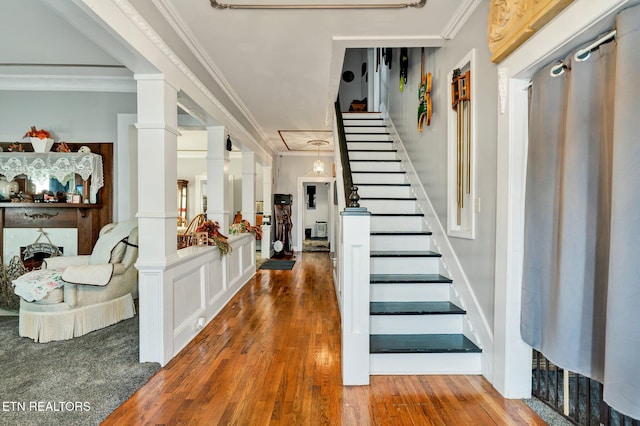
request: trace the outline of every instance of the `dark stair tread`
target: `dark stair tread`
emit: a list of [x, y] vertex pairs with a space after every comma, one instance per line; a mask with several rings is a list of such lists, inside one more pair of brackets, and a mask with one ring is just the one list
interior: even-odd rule
[[[349, 132], [349, 130], [359, 130], [365, 128], [369, 128], [375, 127], [381, 129], [385, 129], [388, 127], [383, 124], [376, 124], [370, 123], [368, 124], [355, 126], [351, 124], [345, 124], [344, 128], [344, 132], [349, 135], [351, 134], [358, 133], [358, 132]], [[364, 133], [368, 134], [375, 133], [377, 134], [378, 132], [361, 132], [359, 133]], [[389, 132], [384, 132], [385, 134], [389, 135]], [[379, 133], [383, 133], [383, 132], [379, 132]]]
[[376, 353], [380, 354], [389, 353], [478, 353], [482, 350], [462, 334], [430, 334], [408, 335], [374, 335], [370, 335], [370, 353]]
[[367, 144], [393, 144], [393, 140], [354, 140], [352, 141], [347, 141], [348, 144], [369, 143]]
[[384, 140], [346, 140], [347, 144], [362, 143], [379, 143], [384, 144], [388, 143], [391, 144], [395, 141], [393, 140], [386, 139]]
[[408, 216], [406, 217], [415, 216], [424, 216], [424, 214], [422, 213], [372, 213], [371, 216]]
[[353, 174], [361, 173], [359, 174], [366, 173], [385, 174], [394, 174], [392, 173], [399, 174], [406, 174], [406, 171], [352, 171], [352, 175]]
[[[358, 186], [402, 186], [406, 187], [412, 185], [409, 183], [359, 183]], [[358, 173], [356, 172], [351, 172], [354, 173]]]
[[432, 231], [378, 231], [374, 232], [371, 232], [370, 235], [387, 236], [408, 236], [427, 235], [432, 235]]
[[390, 149], [380, 150], [362, 149], [349, 149], [348, 151], [349, 153], [354, 152], [373, 152], [380, 153], [397, 152], [397, 149]]
[[[397, 159], [388, 160], [378, 159], [356, 159], [352, 160], [348, 160], [351, 162], [401, 162], [401, 160]], [[375, 151], [378, 152], [385, 152], [383, 151]]]
[[415, 197], [362, 197], [358, 200], [386, 200], [405, 201], [415, 201], [418, 199]]
[[370, 257], [441, 257], [441, 254], [433, 251], [370, 251]]
[[438, 274], [370, 274], [370, 283], [373, 284], [417, 283], [452, 283], [453, 281], [448, 277]]
[[[387, 132], [347, 132], [345, 129], [345, 134], [348, 135], [388, 135], [391, 133]], [[359, 126], [344, 126], [347, 127], [361, 127]], [[364, 126], [367, 127], [376, 127], [374, 126]]]
[[451, 302], [445, 301], [435, 301], [430, 302], [370, 302], [370, 315], [432, 315], [455, 314], [466, 314], [466, 311]]

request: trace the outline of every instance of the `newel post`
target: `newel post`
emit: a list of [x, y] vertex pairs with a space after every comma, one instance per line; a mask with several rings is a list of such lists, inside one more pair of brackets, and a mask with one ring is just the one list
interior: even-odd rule
[[371, 217], [370, 213], [366, 208], [356, 207], [348, 207], [341, 213], [342, 225], [342, 247], [343, 266], [340, 270], [342, 286], [342, 365], [343, 385], [369, 385], [369, 319], [370, 247], [370, 225]]

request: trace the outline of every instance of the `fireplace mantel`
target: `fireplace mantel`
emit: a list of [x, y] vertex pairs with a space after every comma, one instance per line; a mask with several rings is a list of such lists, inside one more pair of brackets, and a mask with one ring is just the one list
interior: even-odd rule
[[[15, 162], [25, 158], [29, 160], [42, 159], [42, 164], [55, 164], [55, 160], [76, 158], [75, 166], [68, 164], [67, 167], [80, 167], [73, 171], [84, 179], [90, 178], [91, 184], [100, 182], [100, 188], [95, 190], [96, 198], [91, 197], [93, 203], [49, 203], [17, 202], [0, 202], [0, 253], [4, 254], [4, 231], [8, 228], [77, 228], [77, 248], [78, 254], [90, 254], [99, 234], [101, 228], [112, 221], [113, 203], [113, 143], [69, 143], [72, 153], [11, 153], [4, 152], [0, 154], [0, 158], [6, 166], [8, 160], [16, 158]], [[89, 146], [92, 154], [75, 152], [83, 145]], [[0, 175], [5, 175], [6, 170], [0, 170]], [[56, 177], [55, 170], [49, 176]], [[10, 260], [2, 258], [5, 263]], [[78, 161], [84, 161], [82, 166]]]

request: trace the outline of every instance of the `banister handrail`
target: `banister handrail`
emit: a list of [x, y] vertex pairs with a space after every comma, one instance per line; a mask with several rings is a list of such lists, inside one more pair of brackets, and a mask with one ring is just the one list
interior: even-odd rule
[[347, 143], [339, 98], [335, 102], [336, 125], [338, 133], [338, 144], [340, 151], [341, 162], [343, 175], [344, 190], [346, 205], [348, 207], [359, 207], [359, 196], [357, 193], [357, 187], [353, 185], [352, 173], [351, 171]]

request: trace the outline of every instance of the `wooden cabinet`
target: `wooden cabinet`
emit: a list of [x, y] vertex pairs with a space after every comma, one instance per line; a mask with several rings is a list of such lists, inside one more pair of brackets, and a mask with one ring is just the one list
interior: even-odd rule
[[188, 202], [188, 180], [179, 179], [177, 182], [177, 188], [178, 210], [178, 226], [187, 226], [188, 222], [187, 214]]

